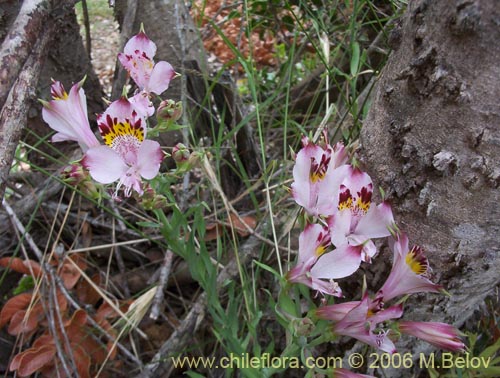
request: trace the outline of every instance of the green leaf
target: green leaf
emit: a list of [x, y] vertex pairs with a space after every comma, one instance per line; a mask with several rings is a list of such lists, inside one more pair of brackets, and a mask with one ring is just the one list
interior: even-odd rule
[[494, 344], [484, 349], [482, 353], [478, 356], [481, 357], [487, 358], [493, 356], [500, 348], [500, 339], [498, 339]]
[[27, 291], [33, 289], [35, 285], [35, 282], [32, 276], [24, 275], [19, 282], [17, 287], [13, 290], [13, 295], [17, 295]]
[[269, 266], [260, 262], [256, 260], [253, 260], [254, 263], [263, 269], [271, 273], [279, 279], [281, 279], [281, 275], [275, 270]]
[[143, 221], [145, 222], [136, 222], [137, 226], [141, 227], [150, 228], [160, 228], [161, 226], [161, 225], [155, 222]]
[[359, 69], [360, 51], [360, 47], [358, 42], [354, 42], [352, 45], [352, 54], [351, 58], [350, 67], [351, 76], [353, 77], [357, 75]]

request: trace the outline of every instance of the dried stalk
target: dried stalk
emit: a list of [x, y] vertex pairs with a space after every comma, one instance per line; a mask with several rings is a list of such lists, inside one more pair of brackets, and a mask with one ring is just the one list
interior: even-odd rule
[[171, 250], [166, 250], [163, 263], [160, 269], [160, 274], [158, 286], [153, 302], [151, 311], [150, 318], [157, 321], [160, 311], [160, 305], [164, 298], [164, 289], [167, 284], [170, 273], [171, 268], [174, 254]]

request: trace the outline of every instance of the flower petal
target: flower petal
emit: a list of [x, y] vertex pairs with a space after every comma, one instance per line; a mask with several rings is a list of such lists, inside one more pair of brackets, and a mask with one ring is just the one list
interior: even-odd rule
[[328, 224], [330, 231], [332, 244], [338, 247], [344, 244], [347, 244], [347, 237], [350, 233], [351, 222], [352, 220], [352, 212], [348, 209], [340, 211], [328, 218]]
[[361, 262], [361, 254], [362, 246], [354, 246], [344, 245], [335, 250], [322, 256], [311, 269], [311, 275], [317, 278], [336, 279], [346, 277], [351, 275], [358, 269]]
[[133, 55], [135, 54], [142, 55], [143, 52], [149, 59], [153, 59], [156, 53], [157, 48], [155, 43], [148, 38], [144, 32], [140, 32], [131, 38], [126, 44], [124, 48], [124, 53], [128, 55]]
[[146, 92], [152, 92], [159, 95], [168, 89], [170, 81], [177, 75], [173, 68], [169, 63], [164, 61], [159, 61], [154, 67], [151, 73], [148, 83], [145, 88]]
[[152, 179], [157, 176], [164, 155], [158, 142], [150, 140], [144, 140], [139, 148], [137, 156], [137, 171], [143, 178], [148, 179]]
[[91, 148], [86, 153], [81, 164], [87, 169], [88, 169], [93, 179], [103, 184], [108, 184], [117, 180], [128, 171], [128, 166], [116, 152], [108, 147], [103, 145]]
[[127, 100], [131, 103], [136, 111], [139, 117], [144, 118], [151, 117], [154, 113], [155, 109], [148, 96], [147, 92], [140, 92]]
[[361, 235], [365, 235], [368, 239], [385, 237], [390, 235], [389, 227], [390, 227], [394, 224], [394, 220], [391, 208], [387, 202], [383, 202], [377, 206], [371, 206], [366, 215], [361, 218], [356, 228], [355, 233]]
[[90, 125], [88, 120], [86, 98], [84, 92], [79, 83], [73, 85], [69, 94], [66, 94], [62, 86], [59, 82], [55, 82], [52, 86], [52, 92], [59, 97], [45, 104], [42, 110], [42, 116], [44, 120], [49, 126], [60, 134], [54, 137], [53, 141], [71, 140], [79, 143], [84, 152], [89, 148], [100, 144], [91, 130]]

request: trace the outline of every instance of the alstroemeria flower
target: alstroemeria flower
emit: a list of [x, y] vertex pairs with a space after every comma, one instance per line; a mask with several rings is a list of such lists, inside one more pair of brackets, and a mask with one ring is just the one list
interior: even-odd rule
[[328, 218], [328, 223], [331, 233], [332, 244], [339, 247], [345, 244], [352, 245], [363, 245], [362, 261], [370, 262], [372, 257], [376, 254], [376, 247], [371, 239], [385, 237], [390, 235], [389, 227], [394, 224], [394, 220], [391, 208], [389, 204], [385, 202], [377, 206], [373, 206], [372, 201], [373, 185], [370, 176], [356, 168], [349, 166], [347, 170], [347, 175], [340, 188], [338, 204], [338, 211]]
[[134, 106], [124, 97], [111, 104], [105, 112], [98, 117], [99, 129], [106, 145], [102, 145], [89, 149], [82, 160], [82, 165], [88, 170], [93, 179], [103, 184], [108, 184], [119, 180], [116, 190], [117, 192], [123, 184], [125, 188], [125, 196], [130, 196], [132, 189], [142, 195], [143, 191], [141, 177], [145, 179], [152, 179], [158, 174], [163, 155], [159, 143], [155, 141], [145, 139], [146, 134], [145, 119], [139, 116]]
[[433, 292], [437, 293], [443, 291], [442, 286], [435, 284], [428, 279], [429, 265], [428, 261], [423, 251], [419, 246], [415, 246], [409, 251], [408, 239], [405, 234], [400, 234], [396, 241], [392, 241], [391, 246], [393, 253], [393, 265], [389, 276], [383, 286], [379, 291], [383, 297], [384, 301], [388, 301], [396, 297], [403, 295], [422, 292]]
[[406, 334], [419, 338], [439, 348], [455, 352], [461, 352], [465, 351], [465, 346], [459, 337], [460, 333], [456, 328], [446, 323], [434, 322], [423, 322], [401, 321], [398, 326], [400, 332]]
[[346, 277], [354, 272], [357, 268], [353, 270], [353, 266], [359, 261], [360, 247], [348, 247], [344, 250], [337, 250], [326, 253], [328, 248], [331, 246], [329, 232], [327, 228], [319, 224], [308, 224], [299, 237], [299, 245], [298, 260], [296, 266], [287, 273], [287, 279], [289, 282], [302, 283], [322, 293], [337, 296], [341, 296], [341, 291], [334, 279]]
[[98, 146], [99, 142], [91, 130], [88, 118], [86, 98], [82, 87], [83, 81], [73, 85], [68, 95], [60, 81], [55, 81], [51, 87], [51, 93], [53, 98], [50, 102], [41, 101], [43, 105], [42, 116], [45, 122], [53, 129], [58, 132], [52, 138], [52, 142], [69, 141], [74, 141], [78, 142], [83, 151], [87, 151], [91, 147]]
[[292, 185], [292, 194], [296, 202], [306, 210], [310, 215], [317, 216], [326, 216], [334, 214], [337, 210], [339, 189], [347, 171], [348, 166], [343, 164], [347, 161], [347, 156], [343, 145], [337, 144], [334, 149], [329, 145], [322, 147], [314, 144], [305, 137], [302, 139], [303, 147], [297, 154], [293, 173], [294, 181]]
[[170, 81], [176, 76], [176, 73], [171, 65], [165, 61], [161, 61], [155, 64], [153, 58], [156, 53], [156, 44], [150, 40], [144, 32], [141, 31], [129, 40], [124, 47], [124, 53], [119, 53], [118, 58], [124, 67], [128, 72], [141, 91], [148, 93], [154, 93], [158, 95], [164, 92], [169, 86]]
[[[362, 300], [357, 302], [348, 302], [348, 305], [342, 304], [326, 306], [317, 310], [318, 317], [333, 321], [332, 330], [334, 334], [351, 337], [384, 351], [390, 353], [394, 353], [396, 349], [393, 343], [387, 336], [388, 330], [377, 329], [377, 324], [393, 319], [400, 318], [403, 313], [402, 305], [393, 306], [387, 309], [381, 309], [381, 298], [371, 299], [366, 293]], [[343, 318], [338, 314], [345, 312]]]

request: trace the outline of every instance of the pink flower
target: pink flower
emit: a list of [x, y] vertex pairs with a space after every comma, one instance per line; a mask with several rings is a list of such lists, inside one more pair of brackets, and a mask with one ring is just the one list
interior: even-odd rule
[[461, 352], [465, 351], [465, 346], [459, 337], [460, 333], [456, 328], [446, 323], [434, 322], [420, 322], [402, 321], [398, 323], [400, 333], [411, 335], [421, 339], [439, 348], [455, 352]]
[[408, 237], [404, 234], [400, 234], [398, 239], [392, 243], [391, 247], [394, 255], [393, 265], [389, 276], [383, 286], [379, 291], [383, 297], [384, 301], [388, 301], [401, 295], [423, 292], [433, 292], [437, 293], [443, 291], [442, 286], [432, 283], [427, 277], [430, 269], [428, 261], [423, 251], [419, 246], [414, 246], [410, 251], [408, 245]]
[[294, 182], [292, 185], [292, 194], [296, 202], [306, 210], [310, 215], [317, 216], [326, 216], [334, 214], [337, 210], [339, 189], [346, 173], [347, 165], [342, 165], [347, 161], [347, 156], [344, 148], [341, 144], [337, 144], [334, 149], [329, 145], [322, 147], [314, 144], [305, 137], [302, 139], [303, 147], [298, 153], [293, 171]]
[[389, 228], [394, 224], [394, 220], [390, 205], [385, 202], [377, 206], [373, 206], [371, 201], [373, 189], [372, 181], [369, 175], [356, 168], [349, 166], [347, 170], [347, 174], [340, 188], [338, 207], [338, 212], [331, 215], [328, 220], [328, 224], [330, 229], [332, 244], [338, 247], [347, 244], [356, 246], [363, 245], [362, 261], [370, 262], [372, 257], [376, 254], [376, 247], [371, 239], [389, 236], [390, 234]]
[[329, 232], [327, 228], [319, 224], [308, 224], [299, 237], [299, 245], [298, 260], [296, 266], [287, 273], [287, 278], [289, 282], [302, 283], [324, 294], [337, 296], [341, 296], [341, 291], [334, 279], [344, 278], [354, 273], [358, 268], [360, 264], [361, 246], [350, 246], [346, 245], [333, 251], [326, 253], [328, 248], [331, 246]]
[[334, 322], [332, 329], [335, 334], [354, 338], [388, 353], [394, 353], [396, 350], [394, 344], [387, 336], [388, 330], [377, 329], [377, 324], [382, 323], [388, 320], [401, 317], [403, 313], [402, 305], [393, 306], [387, 309], [381, 309], [381, 298], [378, 297], [374, 300], [370, 299], [366, 293], [362, 300], [357, 302], [347, 302], [347, 304], [341, 304], [326, 306], [317, 310], [317, 316], [323, 319], [331, 320]]
[[103, 184], [108, 184], [119, 180], [116, 193], [123, 184], [125, 188], [125, 196], [130, 196], [132, 189], [142, 195], [143, 191], [141, 177], [145, 179], [152, 179], [158, 174], [163, 155], [159, 143], [155, 141], [145, 139], [146, 134], [145, 119], [137, 114], [136, 108], [125, 97], [114, 101], [102, 115], [98, 116], [99, 129], [106, 145], [102, 145], [91, 148], [85, 154], [82, 164], [88, 170], [93, 179]]
[[161, 61], [155, 64], [153, 58], [156, 53], [156, 45], [147, 37], [142, 29], [138, 34], [131, 38], [124, 47], [124, 53], [119, 53], [118, 58], [124, 67], [126, 69], [141, 91], [148, 93], [152, 92], [158, 95], [168, 89], [170, 81], [177, 75], [171, 65], [165, 61]]
[[99, 142], [91, 130], [88, 118], [87, 111], [86, 97], [82, 88], [83, 80], [72, 86], [69, 95], [65, 90], [62, 84], [57, 81], [52, 84], [51, 89], [53, 100], [49, 102], [42, 101], [43, 107], [42, 112], [42, 116], [45, 122], [53, 129], [58, 132], [52, 138], [52, 142], [57, 142], [69, 140], [78, 142], [83, 151], [87, 151], [91, 147], [99, 146]]

